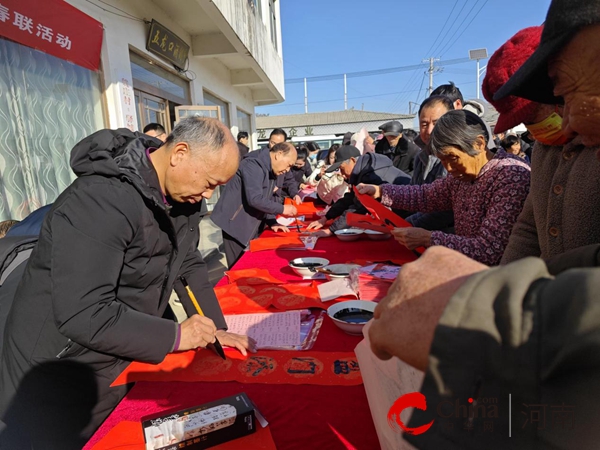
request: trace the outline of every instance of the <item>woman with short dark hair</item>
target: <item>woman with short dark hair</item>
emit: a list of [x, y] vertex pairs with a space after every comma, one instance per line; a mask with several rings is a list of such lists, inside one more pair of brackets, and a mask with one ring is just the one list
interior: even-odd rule
[[465, 110], [455, 110], [444, 114], [437, 122], [430, 139], [429, 146], [430, 153], [439, 158], [450, 176], [426, 185], [401, 186], [397, 185], [358, 185], [359, 191], [381, 199], [382, 204], [393, 208], [426, 212], [453, 210], [455, 217], [455, 235], [437, 231], [429, 231], [419, 228], [397, 228], [392, 232], [396, 239], [411, 250], [422, 246], [441, 245], [454, 249], [484, 264], [497, 266], [507, 244], [512, 227], [521, 211], [529, 190], [530, 170], [526, 163], [501, 149], [494, 154], [486, 148], [489, 136], [484, 123], [477, 115]]
[[501, 147], [508, 153], [519, 157], [524, 160], [529, 164], [530, 163], [529, 159], [526, 154], [522, 151], [522, 147], [520, 138], [515, 135], [507, 135], [501, 142]]

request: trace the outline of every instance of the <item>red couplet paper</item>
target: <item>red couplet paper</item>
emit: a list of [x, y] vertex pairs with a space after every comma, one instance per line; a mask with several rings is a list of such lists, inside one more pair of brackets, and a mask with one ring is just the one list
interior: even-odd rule
[[284, 282], [270, 275], [269, 271], [265, 269], [251, 268], [250, 269], [232, 270], [224, 272], [228, 279], [229, 283], [249, 286], [265, 284], [283, 284]]
[[364, 194], [360, 194], [356, 186], [353, 187], [355, 195], [367, 210], [372, 214], [374, 218], [379, 220], [381, 224], [389, 229], [407, 227], [411, 227], [411, 224], [394, 213], [372, 197]]
[[269, 250], [274, 250], [290, 248], [305, 248], [305, 245], [297, 233], [286, 233], [279, 236], [268, 238], [258, 238], [250, 241], [250, 251], [255, 252]]
[[304, 285], [290, 284], [283, 285], [267, 284], [247, 286], [247, 285], [231, 284], [215, 288], [215, 293], [224, 314], [236, 314], [272, 311], [271, 307], [284, 311], [289, 310], [305, 309], [314, 307], [324, 309], [329, 306], [321, 302], [317, 287], [313, 284], [308, 286]]
[[319, 210], [314, 203], [310, 202], [305, 202], [300, 204], [296, 204], [293, 199], [287, 197], [284, 201], [284, 205], [292, 205], [296, 207], [298, 217], [299, 216], [311, 216], [317, 213]]
[[[354, 192], [358, 199], [373, 216], [376, 219], [380, 221], [381, 225], [386, 227], [391, 230], [395, 228], [402, 228], [413, 227], [410, 223], [394, 213], [369, 195], [360, 194], [356, 186], [353, 186]], [[423, 253], [426, 250], [423, 246], [416, 249], [419, 253]]]
[[306, 384], [340, 386], [349, 386], [362, 384], [362, 379], [356, 357], [354, 352], [335, 352], [261, 351], [244, 358], [237, 350], [231, 349], [226, 350], [227, 356], [226, 360], [206, 349], [169, 354], [159, 365], [137, 362], [131, 363], [115, 380], [110, 386], [115, 386], [140, 381], [165, 381], [210, 382], [238, 381], [242, 383], [289, 384]]
[[[99, 441], [92, 448], [92, 450], [146, 450], [141, 423], [132, 421], [121, 421], [114, 427]], [[241, 448], [259, 450], [277, 450], [269, 427], [263, 428], [257, 422], [257, 429], [255, 433], [212, 447], [214, 450], [238, 450]]]

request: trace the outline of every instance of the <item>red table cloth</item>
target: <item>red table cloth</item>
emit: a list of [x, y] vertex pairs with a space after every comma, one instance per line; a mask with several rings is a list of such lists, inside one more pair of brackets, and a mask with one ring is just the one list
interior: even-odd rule
[[[373, 449], [380, 448], [363, 385], [349, 386], [294, 385], [286, 384], [257, 384], [233, 382], [138, 382], [97, 431], [84, 449], [90, 449], [121, 421], [139, 421], [141, 417], [171, 409], [190, 407], [245, 391], [269, 422], [269, 428], [278, 449], [305, 449], [309, 447], [317, 449]], [[319, 239], [314, 251], [296, 251], [288, 250], [266, 251], [255, 253], [247, 252], [235, 266], [234, 270], [257, 268], [267, 269], [272, 276], [287, 283], [302, 280], [286, 264], [296, 257], [315, 256], [325, 257], [332, 263], [343, 263], [359, 259], [373, 262], [391, 260], [410, 262], [417, 258], [414, 254], [392, 239], [385, 241], [371, 241], [365, 238], [354, 242], [343, 242], [334, 237]], [[362, 338], [348, 335], [330, 323], [330, 319], [326, 317], [326, 325], [321, 330], [313, 350], [338, 352], [353, 351]], [[217, 285], [224, 285], [229, 282], [225, 276]], [[267, 231], [262, 236], [272, 237], [274, 233]]]

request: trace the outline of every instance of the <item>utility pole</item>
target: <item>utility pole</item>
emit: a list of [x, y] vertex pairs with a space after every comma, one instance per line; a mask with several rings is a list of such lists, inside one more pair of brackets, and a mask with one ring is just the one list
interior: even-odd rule
[[480, 67], [480, 61], [478, 58], [477, 60], [477, 99], [480, 99], [480, 95], [481, 87], [480, 78], [482, 74], [486, 71], [487, 67], [487, 65], [481, 68]]
[[347, 78], [345, 73], [344, 76], [344, 110], [347, 110]]
[[[416, 105], [418, 107], [419, 105], [419, 103], [415, 102], [409, 101], [409, 115], [412, 114], [412, 105]], [[417, 108], [416, 108], [417, 111], [419, 109]]]
[[305, 114], [309, 113], [308, 112], [308, 103], [307, 84], [307, 80], [305, 76], [304, 81], [304, 96], [305, 110]]
[[439, 72], [441, 68], [437, 67], [434, 67], [434, 62], [439, 61], [440, 61], [440, 58], [435, 58], [431, 57], [431, 58], [423, 60], [422, 62], [424, 63], [429, 62], [429, 67], [428, 71], [429, 75], [429, 82], [428, 95], [432, 95], [431, 94], [433, 90], [433, 76], [434, 72]]

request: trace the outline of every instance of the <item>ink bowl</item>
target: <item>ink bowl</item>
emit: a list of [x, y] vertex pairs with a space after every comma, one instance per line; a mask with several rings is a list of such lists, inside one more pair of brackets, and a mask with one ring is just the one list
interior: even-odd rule
[[333, 280], [339, 278], [345, 278], [349, 277], [352, 270], [356, 268], [360, 268], [361, 266], [357, 264], [331, 264], [317, 270], [324, 274], [328, 280]]
[[339, 240], [344, 241], [357, 241], [364, 232], [364, 230], [357, 228], [347, 228], [345, 229], [336, 230], [334, 233]]
[[353, 335], [362, 335], [362, 329], [365, 324], [372, 319], [375, 308], [378, 304], [372, 301], [356, 300], [351, 300], [334, 304], [327, 309], [327, 314], [338, 327], [347, 333]]
[[307, 257], [303, 258], [297, 258], [289, 262], [289, 266], [300, 276], [304, 278], [310, 278], [315, 277], [320, 274], [317, 271], [318, 268], [321, 268], [329, 264], [329, 260], [323, 258], [311, 257]]

